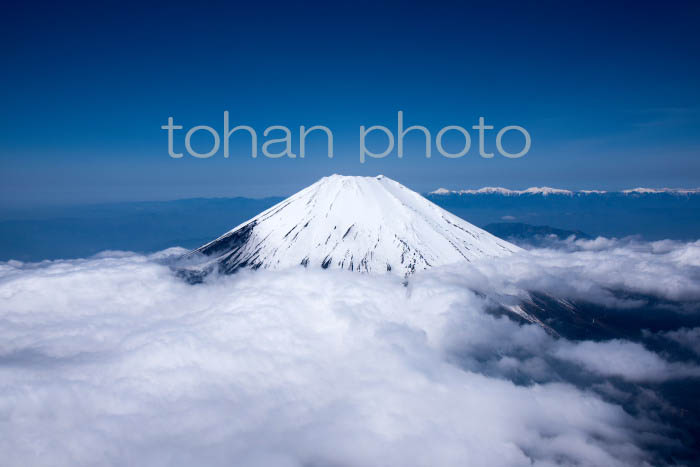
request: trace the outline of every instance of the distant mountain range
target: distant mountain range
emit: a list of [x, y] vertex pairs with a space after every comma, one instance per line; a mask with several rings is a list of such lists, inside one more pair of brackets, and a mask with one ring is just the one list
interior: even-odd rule
[[700, 238], [700, 189], [640, 188], [620, 191], [588, 190], [575, 191], [546, 187], [535, 187], [522, 190], [513, 190], [500, 187], [486, 187], [477, 189], [453, 190], [439, 189], [428, 193], [426, 197], [437, 204], [461, 217], [467, 218], [478, 226], [507, 221], [533, 225], [551, 226], [559, 229], [585, 232], [592, 236], [620, 237], [634, 235], [651, 240], [670, 238], [674, 239], [693, 240]]
[[682, 195], [695, 195], [700, 194], [700, 188], [645, 188], [641, 187], [619, 191], [591, 190], [579, 190], [575, 191], [548, 187], [532, 187], [522, 190], [514, 190], [501, 187], [485, 187], [477, 189], [450, 190], [443, 188], [439, 188], [427, 194], [432, 195], [488, 195], [495, 194], [507, 196], [530, 195], [538, 195], [547, 196], [551, 195], [574, 196], [601, 195], [644, 195], [659, 194]]
[[[85, 257], [107, 249], [149, 252], [177, 245], [187, 248], [195, 248], [217, 237], [221, 233], [282, 201], [282, 197], [256, 199], [238, 198], [189, 199], [160, 202], [132, 202], [5, 211], [0, 211], [0, 260], [16, 259], [26, 261], [48, 259]], [[700, 193], [691, 189], [658, 189], [640, 188], [619, 192], [562, 190], [544, 187], [521, 190], [487, 187], [475, 190], [437, 190], [425, 195], [430, 201], [477, 226], [483, 227], [492, 224], [526, 224], [530, 226], [547, 226], [552, 229], [613, 237], [638, 235], [646, 239], [665, 239], [695, 240], [700, 238]], [[541, 235], [541, 228], [505, 226], [486, 228], [498, 236], [518, 240], [536, 232]]]

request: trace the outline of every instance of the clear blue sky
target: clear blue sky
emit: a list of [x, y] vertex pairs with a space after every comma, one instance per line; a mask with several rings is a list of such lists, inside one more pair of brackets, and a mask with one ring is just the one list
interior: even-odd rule
[[[375, 175], [380, 172], [418, 190], [496, 185], [518, 188], [539, 185], [562, 187], [619, 189], [637, 186], [700, 187], [700, 3], [671, 1], [662, 3], [556, 2], [479, 4], [429, 2], [425, 4], [357, 2], [307, 4], [169, 2], [159, 7], [126, 2], [5, 5], [0, 26], [0, 52], [3, 64], [0, 79], [0, 203], [7, 205], [99, 201], [170, 199], [199, 196], [259, 196], [288, 194], [330, 173]], [[461, 159], [423, 158], [420, 137], [407, 137], [407, 155], [400, 161], [394, 155], [359, 165], [358, 126], [380, 124], [395, 126], [396, 110], [404, 110], [407, 124], [423, 124], [436, 133], [444, 125], [472, 126], [481, 115], [498, 128], [515, 123], [528, 129], [532, 137], [532, 150], [522, 159], [481, 159], [475, 147]], [[230, 111], [232, 123], [252, 125], [261, 134], [268, 125], [328, 125], [335, 133], [335, 158], [329, 161], [313, 144], [304, 160], [251, 159], [244, 144], [232, 143], [232, 158], [172, 159], [167, 155], [166, 133], [160, 129], [170, 115], [187, 128], [200, 124], [221, 128], [223, 110]]]

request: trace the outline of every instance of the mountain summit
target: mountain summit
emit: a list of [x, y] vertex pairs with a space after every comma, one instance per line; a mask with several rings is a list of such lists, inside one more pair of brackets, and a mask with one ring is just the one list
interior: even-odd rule
[[332, 175], [325, 177], [187, 255], [192, 262], [182, 273], [189, 279], [196, 281], [215, 269], [222, 273], [232, 273], [242, 267], [276, 269], [299, 265], [308, 267], [337, 268], [363, 272], [391, 272], [406, 276], [422, 269], [451, 263], [506, 255], [518, 250], [516, 246], [504, 241], [446, 211], [417, 193], [384, 176], [364, 177]]

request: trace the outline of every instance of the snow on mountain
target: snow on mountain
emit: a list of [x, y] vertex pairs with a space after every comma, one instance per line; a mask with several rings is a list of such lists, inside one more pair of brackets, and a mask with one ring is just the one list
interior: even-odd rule
[[694, 194], [700, 194], [700, 188], [689, 189], [673, 188], [649, 188], [639, 187], [633, 189], [623, 190], [622, 193], [627, 194], [656, 194], [663, 193], [683, 195]]
[[449, 194], [453, 192], [444, 188], [438, 188], [438, 189], [431, 192], [428, 194], [436, 194], [438, 195]]
[[553, 194], [562, 195], [567, 195], [569, 196], [573, 194], [573, 192], [569, 190], [566, 190], [548, 187], [532, 187], [523, 191], [523, 194], [541, 194], [545, 196]]
[[522, 190], [513, 190], [501, 187], [484, 187], [476, 189], [449, 190], [442, 187], [428, 193], [430, 195], [487, 195], [496, 194], [506, 196], [533, 195], [543, 195], [541, 196], [556, 195], [570, 196], [577, 195], [594, 195], [617, 194], [627, 195], [642, 194], [662, 194], [687, 195], [700, 194], [700, 188], [647, 188], [641, 187], [624, 190], [619, 192], [600, 190], [580, 190], [576, 191], [546, 187], [533, 187]]
[[444, 188], [440, 188], [429, 193], [429, 194], [434, 195], [463, 194], [500, 194], [506, 196], [516, 196], [526, 194], [540, 194], [544, 196], [553, 194], [564, 195], [573, 195], [572, 191], [548, 187], [533, 187], [523, 190], [513, 190], [501, 187], [484, 187], [479, 189], [448, 190]]
[[190, 264], [182, 273], [192, 281], [216, 269], [224, 273], [232, 273], [241, 267], [279, 269], [302, 264], [308, 267], [337, 268], [363, 272], [391, 272], [406, 276], [418, 270], [440, 265], [506, 255], [519, 250], [517, 246], [500, 239], [448, 212], [408, 188], [384, 176], [362, 177], [332, 175], [325, 177], [187, 255]]

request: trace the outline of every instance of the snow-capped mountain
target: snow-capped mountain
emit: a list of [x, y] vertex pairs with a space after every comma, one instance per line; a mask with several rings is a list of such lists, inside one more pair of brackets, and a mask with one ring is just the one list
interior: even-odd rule
[[428, 193], [430, 195], [448, 195], [452, 194], [463, 195], [468, 195], [497, 194], [507, 196], [514, 196], [526, 194], [539, 194], [545, 196], [553, 194], [573, 196], [573, 191], [547, 187], [533, 187], [523, 190], [513, 190], [501, 187], [484, 187], [479, 189], [448, 190], [444, 188], [439, 188]]
[[663, 194], [690, 195], [700, 194], [700, 188], [649, 188], [639, 187], [633, 189], [623, 190], [622, 193], [627, 194]]
[[497, 195], [510, 196], [533, 195], [549, 196], [551, 195], [568, 196], [581, 195], [579, 196], [592, 195], [641, 195], [661, 194], [680, 195], [695, 195], [700, 194], [700, 188], [645, 188], [641, 187], [619, 191], [591, 190], [580, 190], [576, 191], [563, 189], [545, 187], [533, 187], [522, 190], [516, 190], [500, 187], [484, 187], [477, 189], [472, 189], [450, 190], [443, 188], [439, 188], [428, 193], [428, 195], [444, 196], [449, 195]]
[[190, 265], [182, 272], [192, 281], [214, 270], [224, 273], [231, 273], [242, 267], [279, 269], [302, 264], [307, 267], [336, 268], [362, 272], [391, 272], [406, 276], [418, 270], [452, 263], [507, 255], [520, 249], [516, 246], [498, 238], [439, 207], [419, 194], [384, 176], [360, 177], [332, 175], [325, 177], [187, 255]]

